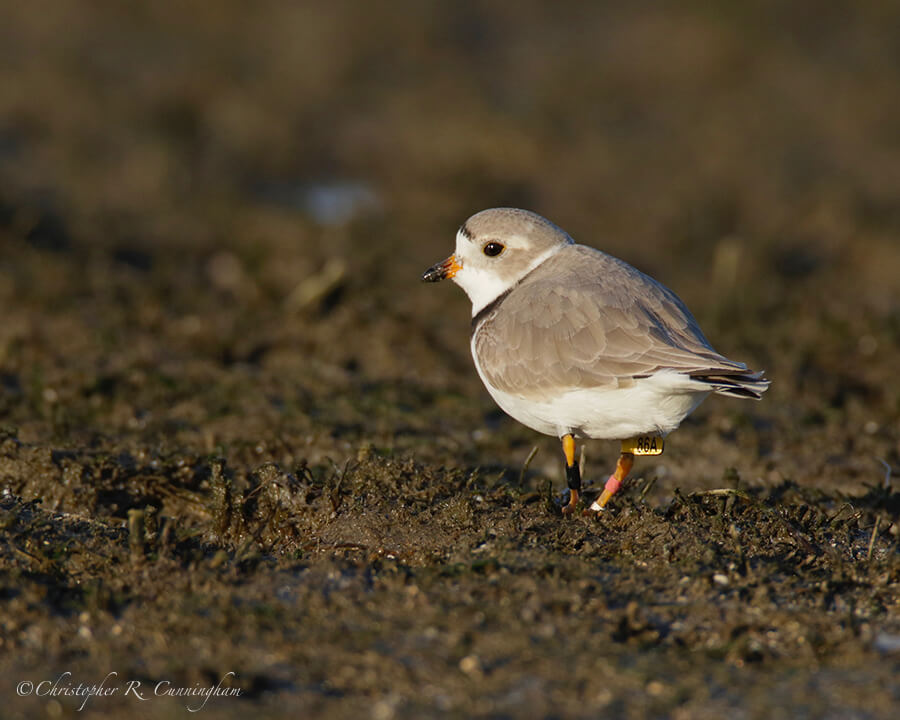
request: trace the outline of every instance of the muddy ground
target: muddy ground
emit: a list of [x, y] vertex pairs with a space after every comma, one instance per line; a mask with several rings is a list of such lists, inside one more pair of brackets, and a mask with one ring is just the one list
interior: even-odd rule
[[[900, 10], [886, 2], [601, 7], [597, 4], [492, 3], [83, 3], [5, 3], [0, 13], [0, 690], [3, 717], [188, 717], [204, 700], [165, 695], [167, 688], [239, 687], [242, 695], [210, 697], [201, 711], [215, 717], [334, 717], [889, 718], [900, 708], [900, 479], [900, 382]], [[662, 457], [642, 461], [611, 511], [597, 519], [560, 517], [564, 481], [558, 445], [502, 416], [480, 385], [468, 355], [468, 303], [458, 287], [420, 284], [421, 270], [450, 253], [456, 228], [470, 213], [497, 204], [529, 207], [661, 279], [684, 297], [719, 350], [768, 371], [774, 385], [761, 403], [711, 398], [672, 436]], [[612, 443], [593, 442], [586, 448], [585, 475], [596, 491], [617, 457]], [[81, 683], [111, 689], [98, 698], [63, 694]]]

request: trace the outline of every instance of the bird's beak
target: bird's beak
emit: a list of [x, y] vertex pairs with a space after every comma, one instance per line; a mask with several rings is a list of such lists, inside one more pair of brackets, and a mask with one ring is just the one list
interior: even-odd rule
[[456, 255], [452, 255], [445, 260], [436, 264], [427, 270], [422, 276], [422, 280], [426, 282], [435, 282], [449, 278], [453, 278], [462, 266], [455, 256]]

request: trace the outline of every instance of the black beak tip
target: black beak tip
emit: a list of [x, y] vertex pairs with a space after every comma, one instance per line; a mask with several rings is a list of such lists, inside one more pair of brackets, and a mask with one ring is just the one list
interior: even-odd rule
[[444, 275], [443, 270], [440, 266], [433, 266], [424, 272], [421, 279], [424, 282], [437, 282], [443, 279]]

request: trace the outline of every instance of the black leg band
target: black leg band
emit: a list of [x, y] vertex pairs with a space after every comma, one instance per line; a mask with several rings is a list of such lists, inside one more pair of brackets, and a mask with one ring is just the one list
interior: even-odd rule
[[567, 484], [569, 489], [579, 491], [581, 490], [581, 479], [579, 467], [578, 463], [575, 463], [570, 466], [566, 465], [566, 470]]

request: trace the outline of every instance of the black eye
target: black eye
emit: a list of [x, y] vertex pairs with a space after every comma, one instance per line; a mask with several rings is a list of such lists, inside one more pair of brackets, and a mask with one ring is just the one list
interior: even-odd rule
[[490, 257], [494, 257], [498, 255], [503, 252], [505, 246], [500, 243], [496, 242], [489, 242], [484, 246], [483, 250], [484, 254]]

